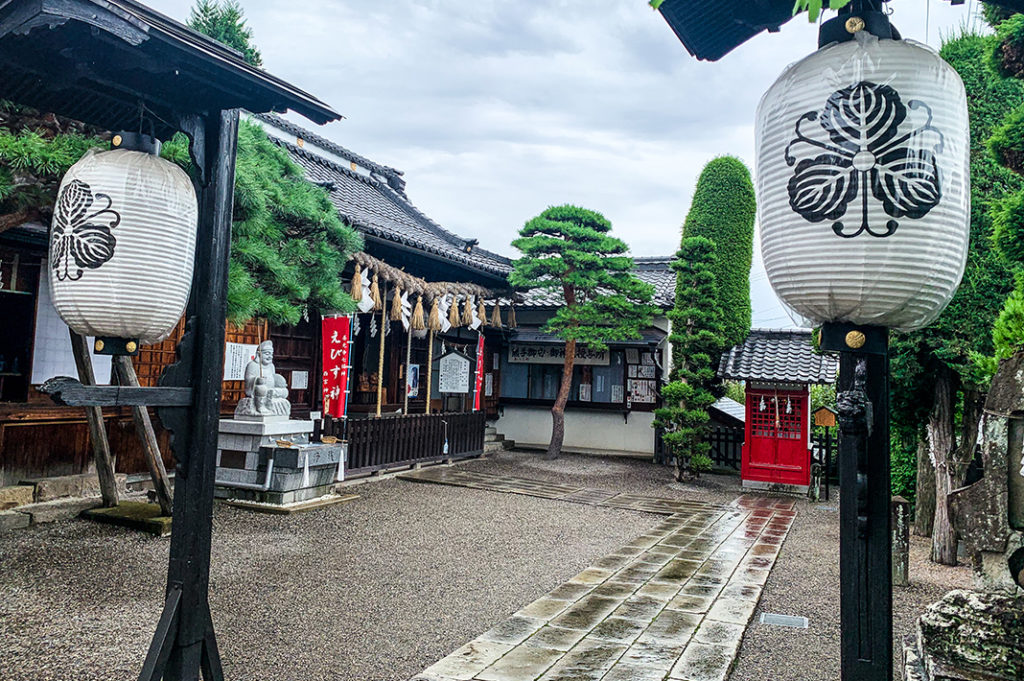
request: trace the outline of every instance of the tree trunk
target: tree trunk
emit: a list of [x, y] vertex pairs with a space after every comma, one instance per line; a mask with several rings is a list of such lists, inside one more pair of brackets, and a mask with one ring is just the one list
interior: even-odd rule
[[576, 349], [576, 340], [567, 340], [561, 383], [557, 398], [551, 411], [552, 415], [552, 434], [546, 456], [548, 460], [557, 458], [561, 452], [564, 436], [564, 412], [571, 386]]
[[928, 438], [930, 458], [934, 465], [936, 502], [932, 536], [932, 561], [943, 565], [957, 565], [957, 541], [949, 510], [949, 493], [952, 487], [951, 457], [955, 446], [954, 436], [953, 405], [954, 387], [950, 369], [943, 364], [935, 376], [934, 402], [928, 421]]
[[971, 389], [964, 389], [964, 395], [963, 412], [961, 418], [961, 433], [959, 442], [954, 451], [950, 468], [952, 488], [958, 488], [964, 485], [967, 477], [968, 468], [973, 460], [978, 441], [981, 419], [983, 412], [985, 394], [977, 390]]
[[936, 493], [935, 484], [935, 470], [929, 455], [929, 446], [927, 434], [918, 438], [915, 513], [913, 532], [916, 536], [931, 537], [934, 522]]

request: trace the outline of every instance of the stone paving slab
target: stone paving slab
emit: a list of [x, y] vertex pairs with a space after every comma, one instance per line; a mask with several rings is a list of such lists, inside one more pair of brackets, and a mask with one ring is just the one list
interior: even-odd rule
[[729, 506], [612, 493], [448, 469], [429, 469], [402, 476], [407, 479], [622, 508], [667, 515], [647, 532], [585, 570], [413, 678], [420, 681], [726, 681], [768, 575], [795, 516], [792, 500], [743, 495]]

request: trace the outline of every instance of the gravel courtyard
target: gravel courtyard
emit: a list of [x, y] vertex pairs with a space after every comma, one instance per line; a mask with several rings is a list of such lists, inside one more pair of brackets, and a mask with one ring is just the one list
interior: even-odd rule
[[[361, 498], [345, 504], [294, 516], [262, 515], [218, 505], [215, 514], [211, 601], [227, 678], [271, 680], [403, 681], [655, 525], [661, 518], [650, 514], [476, 490], [387, 479], [350, 487]], [[0, 535], [0, 674], [1, 681], [132, 679], [138, 671], [160, 610], [168, 542], [71, 519]], [[758, 610], [803, 615], [812, 620], [809, 630], [777, 629], [753, 623], [747, 630], [732, 681], [838, 679], [838, 514], [834, 500], [821, 504], [797, 503], [798, 515], [771, 575]], [[737, 478], [709, 476], [696, 486], [673, 484], [669, 470], [639, 460], [570, 456], [548, 463], [534, 454], [514, 452], [461, 465], [468, 470], [627, 492], [729, 503], [739, 494]], [[918, 544], [911, 572], [914, 586], [896, 593], [898, 637], [910, 631], [915, 615], [949, 588], [970, 584], [967, 569], [925, 568], [923, 546]]]

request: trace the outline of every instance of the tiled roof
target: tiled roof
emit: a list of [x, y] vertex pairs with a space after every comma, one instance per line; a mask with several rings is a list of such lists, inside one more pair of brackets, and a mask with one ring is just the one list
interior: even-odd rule
[[787, 383], [834, 383], [838, 370], [838, 359], [831, 355], [819, 354], [814, 350], [810, 330], [786, 330], [754, 329], [744, 342], [723, 353], [721, 357], [718, 373], [721, 378], [727, 379]]
[[[288, 151], [291, 156], [305, 171], [309, 180], [327, 188], [332, 202], [342, 218], [367, 235], [416, 249], [500, 278], [505, 278], [511, 269], [510, 259], [475, 246], [477, 240], [463, 238], [446, 230], [415, 207], [405, 193], [405, 182], [400, 171], [378, 164], [276, 116], [259, 115], [253, 118], [303, 140], [303, 147], [273, 135], [271, 139]], [[329, 155], [340, 157], [368, 171], [366, 175], [330, 159]]]
[[709, 407], [717, 411], [741, 422], [745, 422], [745, 405], [730, 398], [726, 397], [721, 397]]
[[[674, 303], [676, 276], [675, 272], [671, 270], [670, 265], [673, 259], [671, 256], [655, 256], [651, 257], [635, 257], [633, 273], [639, 278], [655, 287], [653, 302], [660, 309], [667, 309], [672, 307]], [[561, 290], [552, 289], [533, 289], [522, 294], [523, 305], [527, 307], [546, 308], [553, 308], [562, 306], [564, 302]]]
[[[510, 341], [519, 343], [564, 345], [565, 341], [557, 336], [542, 330], [538, 327], [518, 327], [511, 330], [509, 337]], [[627, 346], [645, 347], [659, 344], [667, 335], [662, 331], [654, 328], [642, 330], [640, 338], [615, 341], [609, 341], [610, 345], [618, 347]]]

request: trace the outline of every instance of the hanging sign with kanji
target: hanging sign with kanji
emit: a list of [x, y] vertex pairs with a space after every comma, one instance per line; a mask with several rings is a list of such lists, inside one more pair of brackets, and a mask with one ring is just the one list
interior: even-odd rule
[[342, 419], [346, 412], [348, 387], [351, 321], [350, 317], [323, 318], [322, 327], [322, 364], [323, 368], [322, 383], [323, 411], [324, 415]]
[[481, 397], [483, 381], [484, 367], [484, 338], [483, 334], [479, 334], [476, 352], [475, 385], [474, 404], [473, 411], [479, 411], [481, 407]]

